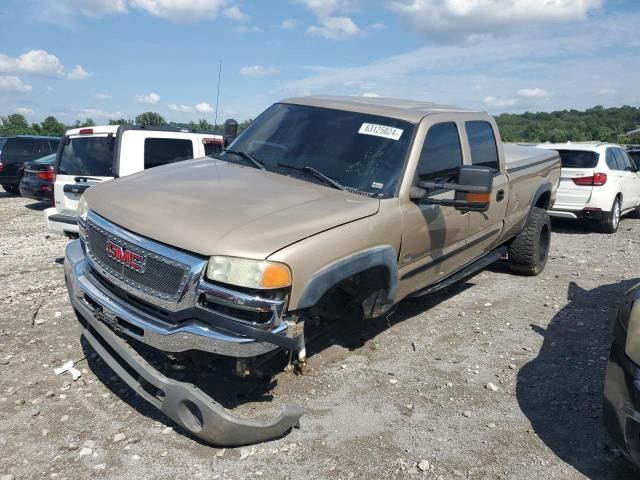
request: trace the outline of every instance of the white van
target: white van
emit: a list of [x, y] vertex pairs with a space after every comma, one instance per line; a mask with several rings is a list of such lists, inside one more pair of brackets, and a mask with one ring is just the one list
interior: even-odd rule
[[222, 151], [225, 145], [235, 133], [227, 123], [224, 135], [219, 133], [164, 127], [154, 127], [127, 125], [99, 126], [71, 129], [67, 131], [58, 151], [56, 161], [56, 178], [54, 186], [54, 207], [44, 210], [49, 232], [76, 238], [78, 232], [77, 219], [77, 206], [81, 196], [86, 189], [98, 183], [139, 172], [146, 169], [180, 161], [215, 154]]

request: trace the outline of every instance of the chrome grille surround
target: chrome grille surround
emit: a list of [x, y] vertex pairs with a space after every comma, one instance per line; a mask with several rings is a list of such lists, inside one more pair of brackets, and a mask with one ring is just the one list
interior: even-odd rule
[[[207, 261], [140, 236], [111, 223], [93, 212], [89, 212], [86, 225], [86, 252], [91, 265], [98, 275], [129, 293], [152, 304], [173, 312], [193, 307], [195, 303], [196, 287], [203, 274]], [[145, 257], [144, 273], [139, 273], [107, 256], [105, 245], [108, 239], [116, 244]]]

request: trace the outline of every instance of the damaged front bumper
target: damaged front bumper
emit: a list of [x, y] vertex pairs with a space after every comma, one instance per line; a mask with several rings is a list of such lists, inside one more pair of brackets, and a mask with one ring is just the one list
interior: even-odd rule
[[173, 352], [196, 350], [238, 357], [256, 356], [279, 347], [295, 349], [302, 337], [292, 337], [289, 326], [284, 322], [268, 331], [235, 321], [221, 314], [212, 314], [207, 325], [197, 321], [185, 322], [172, 327], [114, 296], [92, 273], [80, 240], [69, 242], [65, 254], [65, 278], [71, 301], [83, 326], [83, 335], [105, 362], [138, 394], [192, 434], [210, 443], [221, 446], [236, 446], [257, 443], [282, 436], [298, 423], [303, 411], [300, 407], [287, 406], [276, 419], [265, 423], [232, 416], [225, 408], [192, 384], [170, 379], [151, 366], [123, 339], [128, 336], [162, 351]]

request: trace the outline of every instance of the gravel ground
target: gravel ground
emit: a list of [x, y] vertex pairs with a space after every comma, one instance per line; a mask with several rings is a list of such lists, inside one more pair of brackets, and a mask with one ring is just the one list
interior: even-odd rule
[[[0, 192], [0, 395], [0, 479], [47, 478], [170, 478], [238, 479], [243, 478], [417, 478], [522, 479], [622, 479], [639, 477], [611, 444], [601, 422], [601, 393], [608, 349], [610, 324], [619, 295], [638, 280], [640, 258], [631, 254], [640, 244], [640, 220], [624, 219], [616, 236], [602, 235], [571, 223], [554, 223], [551, 255], [544, 274], [534, 278], [514, 276], [500, 263], [441, 294], [403, 302], [389, 319], [359, 324], [347, 322], [312, 344], [308, 372], [302, 376], [280, 372], [258, 399], [235, 399], [243, 411], [258, 411], [287, 403], [302, 404], [307, 410], [299, 429], [276, 441], [239, 449], [216, 449], [198, 442], [132, 394], [93, 353], [82, 338], [64, 289], [62, 259], [65, 239], [48, 236], [41, 213], [45, 205]], [[68, 374], [56, 376], [53, 369], [72, 359], [83, 374], [75, 383]]]

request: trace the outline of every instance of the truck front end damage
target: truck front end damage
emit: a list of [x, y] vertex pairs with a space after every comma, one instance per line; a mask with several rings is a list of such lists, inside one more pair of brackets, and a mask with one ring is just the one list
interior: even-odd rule
[[234, 446], [260, 442], [283, 435], [298, 423], [303, 409], [296, 407], [286, 407], [278, 417], [266, 424], [232, 416], [225, 408], [193, 384], [169, 378], [149, 364], [133, 346], [137, 341], [168, 355], [194, 351], [242, 359], [257, 357], [279, 348], [304, 355], [304, 338], [300, 325], [285, 317], [287, 302], [286, 294], [277, 291], [268, 296], [207, 281], [205, 277], [208, 260], [161, 244], [127, 231], [92, 212], [79, 218], [80, 239], [69, 243], [65, 253], [65, 278], [71, 301], [82, 325], [85, 338], [102, 358], [131, 388], [177, 423], [196, 436], [215, 445]]

